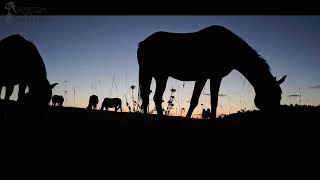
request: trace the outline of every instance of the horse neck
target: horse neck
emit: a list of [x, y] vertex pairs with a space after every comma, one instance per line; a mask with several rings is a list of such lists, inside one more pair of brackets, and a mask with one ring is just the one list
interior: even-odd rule
[[270, 71], [269, 66], [265, 63], [263, 59], [259, 57], [249, 59], [246, 63], [241, 64], [236, 68], [250, 83], [254, 88], [255, 90], [255, 92], [264, 91], [267, 86], [266, 85], [273, 80], [273, 77]]

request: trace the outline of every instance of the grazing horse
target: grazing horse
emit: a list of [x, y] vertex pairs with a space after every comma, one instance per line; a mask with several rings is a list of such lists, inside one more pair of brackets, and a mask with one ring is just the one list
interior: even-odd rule
[[115, 112], [117, 112], [118, 109], [120, 109], [122, 113], [122, 102], [120, 98], [105, 98], [101, 106], [101, 109], [99, 110], [104, 110], [105, 107], [106, 111], [108, 111], [108, 108], [115, 108]]
[[[39, 53], [39, 52], [34, 44], [18, 34], [13, 34], [13, 35], [6, 37], [0, 41], [0, 61], [2, 68], [0, 72], [0, 95], [2, 87], [6, 87], [5, 100], [9, 100], [9, 99], [12, 94], [15, 85], [19, 85], [18, 100], [19, 104], [30, 105], [30, 104], [43, 106], [47, 105], [50, 101], [52, 94], [52, 89], [57, 83], [50, 85], [47, 77], [45, 65], [42, 58]], [[25, 93], [27, 85], [29, 88], [29, 92]]]
[[62, 107], [64, 100], [63, 96], [59, 95], [54, 95], [52, 98], [52, 105], [55, 106], [57, 105], [58, 106]]
[[211, 119], [216, 118], [216, 111], [218, 100], [218, 93], [222, 79], [235, 69], [245, 76], [255, 90], [256, 95], [254, 100], [256, 107], [262, 111], [269, 111], [277, 109], [280, 105], [282, 91], [280, 85], [285, 80], [286, 76], [277, 81], [275, 77], [271, 74], [269, 65], [257, 52], [238, 36], [224, 27], [216, 25], [212, 25], [196, 32], [186, 33], [156, 32], [148, 37], [140, 43], [137, 51], [137, 55], [139, 66], [139, 96], [142, 100], [142, 107], [146, 115], [149, 102], [149, 94], [152, 77], [156, 82], [156, 88], [154, 96], [154, 100], [158, 116], [163, 114], [161, 104], [163, 94], [165, 90], [168, 77], [183, 81], [195, 81], [195, 85], [186, 118], [190, 118], [195, 107], [197, 106], [200, 94], [207, 80], [210, 79], [211, 107]]
[[98, 96], [94, 95], [91, 95], [89, 99], [89, 105], [88, 103], [87, 109], [96, 109], [97, 107], [97, 105], [99, 101]]

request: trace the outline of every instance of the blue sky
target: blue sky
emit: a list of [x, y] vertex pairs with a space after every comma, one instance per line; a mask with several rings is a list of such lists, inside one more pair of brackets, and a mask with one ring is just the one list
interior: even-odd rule
[[[0, 38], [17, 33], [32, 41], [37, 47], [46, 65], [49, 81], [59, 83], [53, 91], [54, 94], [60, 94], [65, 96], [65, 106], [86, 107], [90, 94], [98, 94], [101, 103], [104, 97], [120, 97], [125, 105], [126, 97], [131, 104], [131, 85], [138, 86], [138, 66], [136, 54], [138, 43], [156, 31], [187, 32], [194, 32], [211, 25], [222, 25], [241, 37], [262, 56], [266, 59], [274, 76], [280, 78], [284, 75], [288, 75], [286, 81], [282, 84], [283, 94], [282, 104], [299, 103], [300, 97], [288, 97], [293, 94], [300, 94], [299, 89], [300, 87], [302, 104], [320, 105], [320, 88], [309, 88], [320, 85], [320, 59], [320, 16], [147, 16], [143, 16], [14, 16], [10, 19], [6, 16], [0, 16]], [[228, 95], [219, 98], [218, 113], [228, 113], [243, 109], [255, 109], [253, 101], [254, 91], [252, 87], [239, 72], [234, 71], [222, 80], [220, 93]], [[174, 113], [178, 113], [182, 107], [188, 109], [194, 82], [186, 82], [183, 88], [183, 82], [169, 78], [167, 85], [167, 89], [164, 95], [165, 102], [169, 99], [171, 87], [178, 89], [174, 94], [176, 98]], [[194, 115], [201, 112], [201, 103], [205, 108], [210, 106], [210, 96], [201, 95], [199, 105], [195, 110]], [[209, 80], [203, 92], [209, 94]], [[11, 99], [16, 99], [17, 89]], [[134, 91], [135, 100], [137, 95], [137, 87]], [[152, 88], [153, 92], [155, 86], [153, 81]], [[150, 103], [153, 107], [152, 98]]]

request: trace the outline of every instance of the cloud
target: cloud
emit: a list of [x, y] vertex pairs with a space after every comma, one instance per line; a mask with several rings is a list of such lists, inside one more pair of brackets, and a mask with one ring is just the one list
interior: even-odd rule
[[220, 94], [217, 96], [222, 97], [228, 96], [225, 94]]
[[[228, 95], [226, 94], [218, 94], [219, 97], [226, 97]], [[210, 93], [206, 93], [202, 94], [205, 95], [210, 96]]]
[[300, 97], [302, 95], [294, 94], [290, 94], [292, 95], [288, 95], [288, 97]]
[[320, 85], [315, 85], [317, 86], [312, 86], [308, 88], [315, 89], [320, 89]]

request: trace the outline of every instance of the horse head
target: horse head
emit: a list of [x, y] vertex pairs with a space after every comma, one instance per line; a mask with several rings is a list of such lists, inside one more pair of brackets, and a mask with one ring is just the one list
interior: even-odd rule
[[21, 100], [20, 100], [19, 104], [25, 107], [29, 106], [30, 107], [43, 107], [47, 106], [51, 99], [52, 93], [52, 89], [59, 83], [50, 84], [48, 80], [46, 79], [39, 79], [41, 80], [37, 80], [30, 83], [29, 88], [29, 92], [25, 94]]
[[285, 81], [286, 77], [286, 75], [279, 80], [278, 79], [277, 81], [275, 76], [271, 81], [271, 85], [270, 85], [267, 87], [261, 88], [261, 90], [259, 91], [257, 91], [254, 101], [257, 108], [262, 111], [270, 111], [277, 110], [280, 106], [281, 97], [282, 91], [280, 85], [281, 84]]

